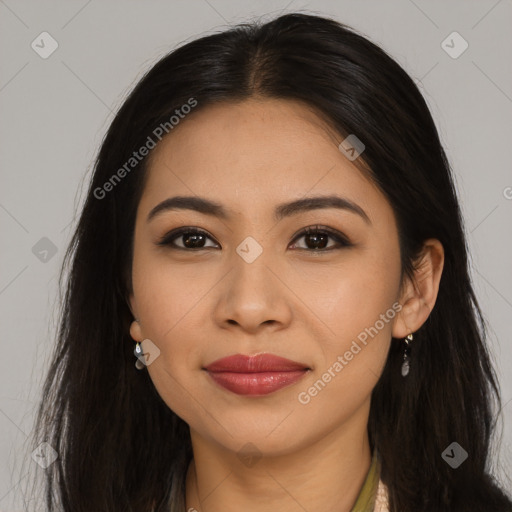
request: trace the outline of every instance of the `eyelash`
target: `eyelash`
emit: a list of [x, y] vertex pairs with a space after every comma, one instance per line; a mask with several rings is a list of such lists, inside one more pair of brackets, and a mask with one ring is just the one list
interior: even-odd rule
[[[316, 225], [306, 228], [294, 237], [293, 242], [295, 243], [301, 238], [308, 235], [316, 235], [323, 234], [328, 236], [337, 242], [338, 246], [321, 249], [316, 249], [298, 248], [301, 250], [317, 253], [340, 249], [345, 247], [349, 247], [353, 245], [347, 238], [337, 231], [325, 226]], [[207, 232], [197, 228], [191, 227], [183, 227], [172, 231], [163, 236], [157, 243], [158, 246], [168, 246], [172, 249], [182, 250], [188, 252], [197, 251], [205, 249], [211, 249], [212, 247], [194, 248], [185, 248], [177, 246], [173, 243], [174, 240], [185, 234], [196, 235], [203, 235], [211, 239], [210, 235]]]

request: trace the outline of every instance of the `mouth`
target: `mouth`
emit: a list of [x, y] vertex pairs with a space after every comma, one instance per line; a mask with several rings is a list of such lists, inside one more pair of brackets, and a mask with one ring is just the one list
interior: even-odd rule
[[293, 384], [303, 378], [311, 369], [307, 365], [271, 354], [260, 354], [253, 356], [238, 354], [217, 360], [203, 368], [210, 376], [214, 382], [223, 388], [236, 394], [258, 396], [266, 395]]

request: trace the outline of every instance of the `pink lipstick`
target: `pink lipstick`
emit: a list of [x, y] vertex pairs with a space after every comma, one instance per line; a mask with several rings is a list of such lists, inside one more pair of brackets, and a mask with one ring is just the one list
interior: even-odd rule
[[260, 354], [252, 356], [237, 354], [215, 361], [204, 368], [216, 383], [226, 389], [240, 395], [266, 395], [296, 382], [302, 378], [310, 369], [307, 365], [271, 354]]

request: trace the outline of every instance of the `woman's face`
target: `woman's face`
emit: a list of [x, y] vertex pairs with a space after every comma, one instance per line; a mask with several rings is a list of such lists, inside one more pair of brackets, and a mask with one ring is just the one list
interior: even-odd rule
[[[241, 103], [209, 106], [182, 121], [153, 152], [148, 178], [137, 212], [134, 243], [132, 312], [141, 322], [131, 324], [132, 338], [145, 341], [143, 346], [150, 354], [149, 375], [165, 403], [191, 427], [193, 434], [237, 453], [249, 441], [263, 454], [284, 454], [311, 444], [337, 429], [352, 428], [365, 431], [371, 394], [384, 366], [399, 308], [400, 260], [397, 228], [392, 210], [385, 198], [338, 147], [342, 139], [330, 132], [318, 116], [296, 101], [252, 99]], [[285, 372], [265, 380], [264, 375], [223, 374], [224, 381], [239, 386], [228, 390], [203, 368], [218, 359], [235, 354], [251, 355], [270, 353], [297, 362], [308, 369], [293, 373], [296, 380], [287, 381]], [[161, 208], [151, 217], [150, 212], [164, 201], [179, 195], [218, 204], [220, 208]], [[333, 203], [314, 208], [282, 208], [284, 204], [328, 196], [341, 198], [353, 207], [336, 207]], [[159, 246], [168, 233], [179, 228], [199, 229], [204, 235], [180, 234]], [[289, 383], [277, 389], [265, 387], [269, 380]], [[319, 224], [317, 236], [302, 232]]]

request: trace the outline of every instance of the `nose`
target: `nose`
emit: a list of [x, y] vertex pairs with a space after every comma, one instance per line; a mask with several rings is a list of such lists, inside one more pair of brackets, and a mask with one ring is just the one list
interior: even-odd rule
[[270, 251], [264, 251], [257, 259], [249, 263], [236, 253], [232, 258], [232, 269], [219, 285], [218, 292], [219, 294], [214, 313], [215, 320], [221, 328], [238, 329], [251, 334], [255, 334], [263, 330], [279, 330], [286, 327], [290, 323], [292, 316], [292, 311], [290, 302], [292, 293], [285, 283], [276, 265], [275, 255], [270, 254]]

